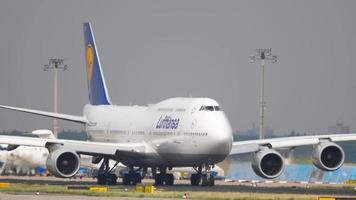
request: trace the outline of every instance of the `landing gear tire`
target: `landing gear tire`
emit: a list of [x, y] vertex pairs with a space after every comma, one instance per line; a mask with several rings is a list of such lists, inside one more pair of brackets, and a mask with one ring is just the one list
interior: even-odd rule
[[202, 177], [202, 182], [201, 186], [203, 187], [205, 186], [209, 186], [211, 187], [215, 185], [215, 181], [213, 176], [211, 174], [209, 179], [208, 180], [208, 176], [207, 174], [203, 174]]
[[125, 174], [123, 177], [123, 185], [135, 185], [142, 182], [142, 178], [140, 174], [138, 173], [132, 174], [128, 173], [130, 174]]
[[107, 179], [105, 174], [99, 174], [97, 178], [97, 184], [101, 185], [105, 185], [106, 183], [106, 181]]
[[155, 178], [155, 185], [158, 186], [163, 185], [164, 181], [164, 175], [162, 174], [157, 174]]
[[173, 174], [166, 174], [166, 175], [165, 179], [166, 177], [165, 183], [166, 185], [171, 186], [174, 184], [174, 178]]
[[208, 179], [206, 174], [202, 174], [202, 177], [201, 175], [202, 178], [201, 177], [202, 180], [201, 186], [203, 187], [208, 185]]
[[128, 174], [124, 174], [123, 177], [123, 182], [122, 180], [123, 185], [130, 185], [131, 180], [131, 176]]
[[109, 174], [109, 176], [107, 178], [107, 184], [110, 185], [116, 185], [117, 183], [117, 176], [114, 174]]
[[102, 158], [93, 158], [93, 163], [97, 163], [104, 159], [98, 171], [97, 182], [100, 185], [116, 185], [117, 183], [117, 178], [116, 174], [110, 172], [117, 166], [118, 162], [111, 168], [109, 166], [109, 160], [108, 158], [104, 158], [100, 157]]
[[190, 180], [191, 178], [191, 185], [194, 186], [198, 186], [200, 182], [201, 178], [201, 175], [199, 174], [192, 174]]
[[133, 173], [132, 180], [132, 185], [135, 185], [142, 182], [142, 179], [140, 174], [139, 173], [135, 173], [134, 175]]
[[215, 185], [215, 180], [213, 176], [210, 176], [210, 179], [208, 185], [209, 186], [211, 187]]
[[117, 176], [114, 174], [107, 174], [103, 173], [105, 174], [99, 174], [97, 178], [97, 183], [100, 185], [116, 185], [117, 183]]

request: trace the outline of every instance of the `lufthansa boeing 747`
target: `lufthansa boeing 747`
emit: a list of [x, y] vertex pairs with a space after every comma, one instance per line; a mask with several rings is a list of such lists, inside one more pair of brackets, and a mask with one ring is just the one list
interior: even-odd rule
[[109, 166], [110, 159], [128, 166], [129, 172], [123, 176], [123, 184], [127, 185], [140, 183], [149, 167], [154, 177], [156, 185], [173, 185], [174, 181], [173, 174], [167, 172], [174, 167], [193, 167], [196, 171], [191, 177], [191, 185], [214, 186], [214, 178], [210, 173], [213, 166], [232, 154], [253, 153], [252, 168], [259, 176], [269, 179], [277, 178], [284, 170], [284, 159], [279, 150], [305, 145], [314, 145], [312, 156], [313, 164], [320, 169], [328, 171], [336, 170], [342, 166], [345, 158], [343, 149], [334, 142], [356, 140], [356, 134], [322, 135], [278, 138], [237, 142], [233, 142], [232, 128], [224, 112], [215, 100], [208, 98], [170, 98], [149, 106], [118, 106], [111, 103], [107, 89], [91, 25], [90, 23], [84, 23], [85, 52], [89, 98], [89, 103], [83, 107], [83, 115], [79, 116], [6, 106], [0, 106], [2, 108], [55, 118], [84, 124], [90, 141], [75, 141], [44, 137], [36, 138], [9, 136], [0, 136], [0, 144], [9, 144], [12, 150], [17, 146], [27, 146], [44, 147], [48, 149], [49, 153], [46, 163], [47, 168], [54, 176], [68, 178], [74, 176], [80, 168], [80, 155], [91, 155], [93, 164], [102, 162], [97, 180], [98, 184], [117, 184], [117, 177]]

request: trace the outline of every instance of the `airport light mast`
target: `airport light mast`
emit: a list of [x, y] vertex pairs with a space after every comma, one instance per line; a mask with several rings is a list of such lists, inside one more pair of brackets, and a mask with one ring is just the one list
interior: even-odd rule
[[[58, 70], [62, 70], [64, 71], [68, 69], [67, 65], [63, 65], [64, 60], [59, 58], [51, 58], [53, 59], [49, 59], [49, 63], [45, 65], [44, 66], [44, 71], [46, 71], [53, 70], [54, 74], [54, 112], [57, 113], [58, 113]], [[53, 132], [55, 137], [58, 138], [58, 129], [59, 129], [58, 125], [58, 121], [55, 117], [53, 120]]]
[[266, 108], [266, 104], [264, 94], [265, 96], [264, 85], [264, 81], [265, 65], [267, 59], [267, 61], [271, 61], [271, 63], [273, 63], [277, 62], [277, 56], [271, 54], [272, 49], [255, 49], [255, 54], [250, 56], [250, 62], [255, 64], [256, 60], [261, 60], [261, 78], [260, 82], [261, 86], [260, 93], [260, 114], [259, 119], [260, 117], [259, 132], [259, 139], [264, 139], [264, 112]]

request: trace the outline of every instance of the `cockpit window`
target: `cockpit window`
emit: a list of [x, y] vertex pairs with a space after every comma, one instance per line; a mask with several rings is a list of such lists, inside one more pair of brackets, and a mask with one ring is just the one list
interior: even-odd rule
[[198, 110], [201, 111], [221, 111], [221, 108], [218, 106], [203, 106]]
[[199, 111], [203, 111], [206, 110], [206, 106], [202, 106], [199, 110]]
[[212, 106], [205, 106], [205, 110], [210, 111], [214, 111], [214, 107]]

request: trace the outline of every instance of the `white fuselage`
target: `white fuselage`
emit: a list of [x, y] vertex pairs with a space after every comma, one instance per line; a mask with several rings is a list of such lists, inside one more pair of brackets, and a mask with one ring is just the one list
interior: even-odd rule
[[126, 161], [121, 158], [116, 158], [126, 164], [155, 165], [182, 166], [196, 166], [205, 162], [217, 163], [223, 160], [230, 152], [232, 143], [232, 130], [224, 112], [220, 108], [217, 102], [211, 99], [205, 98], [171, 98], [149, 106], [122, 106], [102, 105], [98, 106], [86, 105], [84, 108], [84, 114], [90, 123], [87, 127], [88, 135], [91, 141], [118, 143], [133, 143], [144, 142], [150, 146], [150, 152], [144, 152], [149, 155], [147, 159], [140, 163], [132, 163], [135, 161]]

